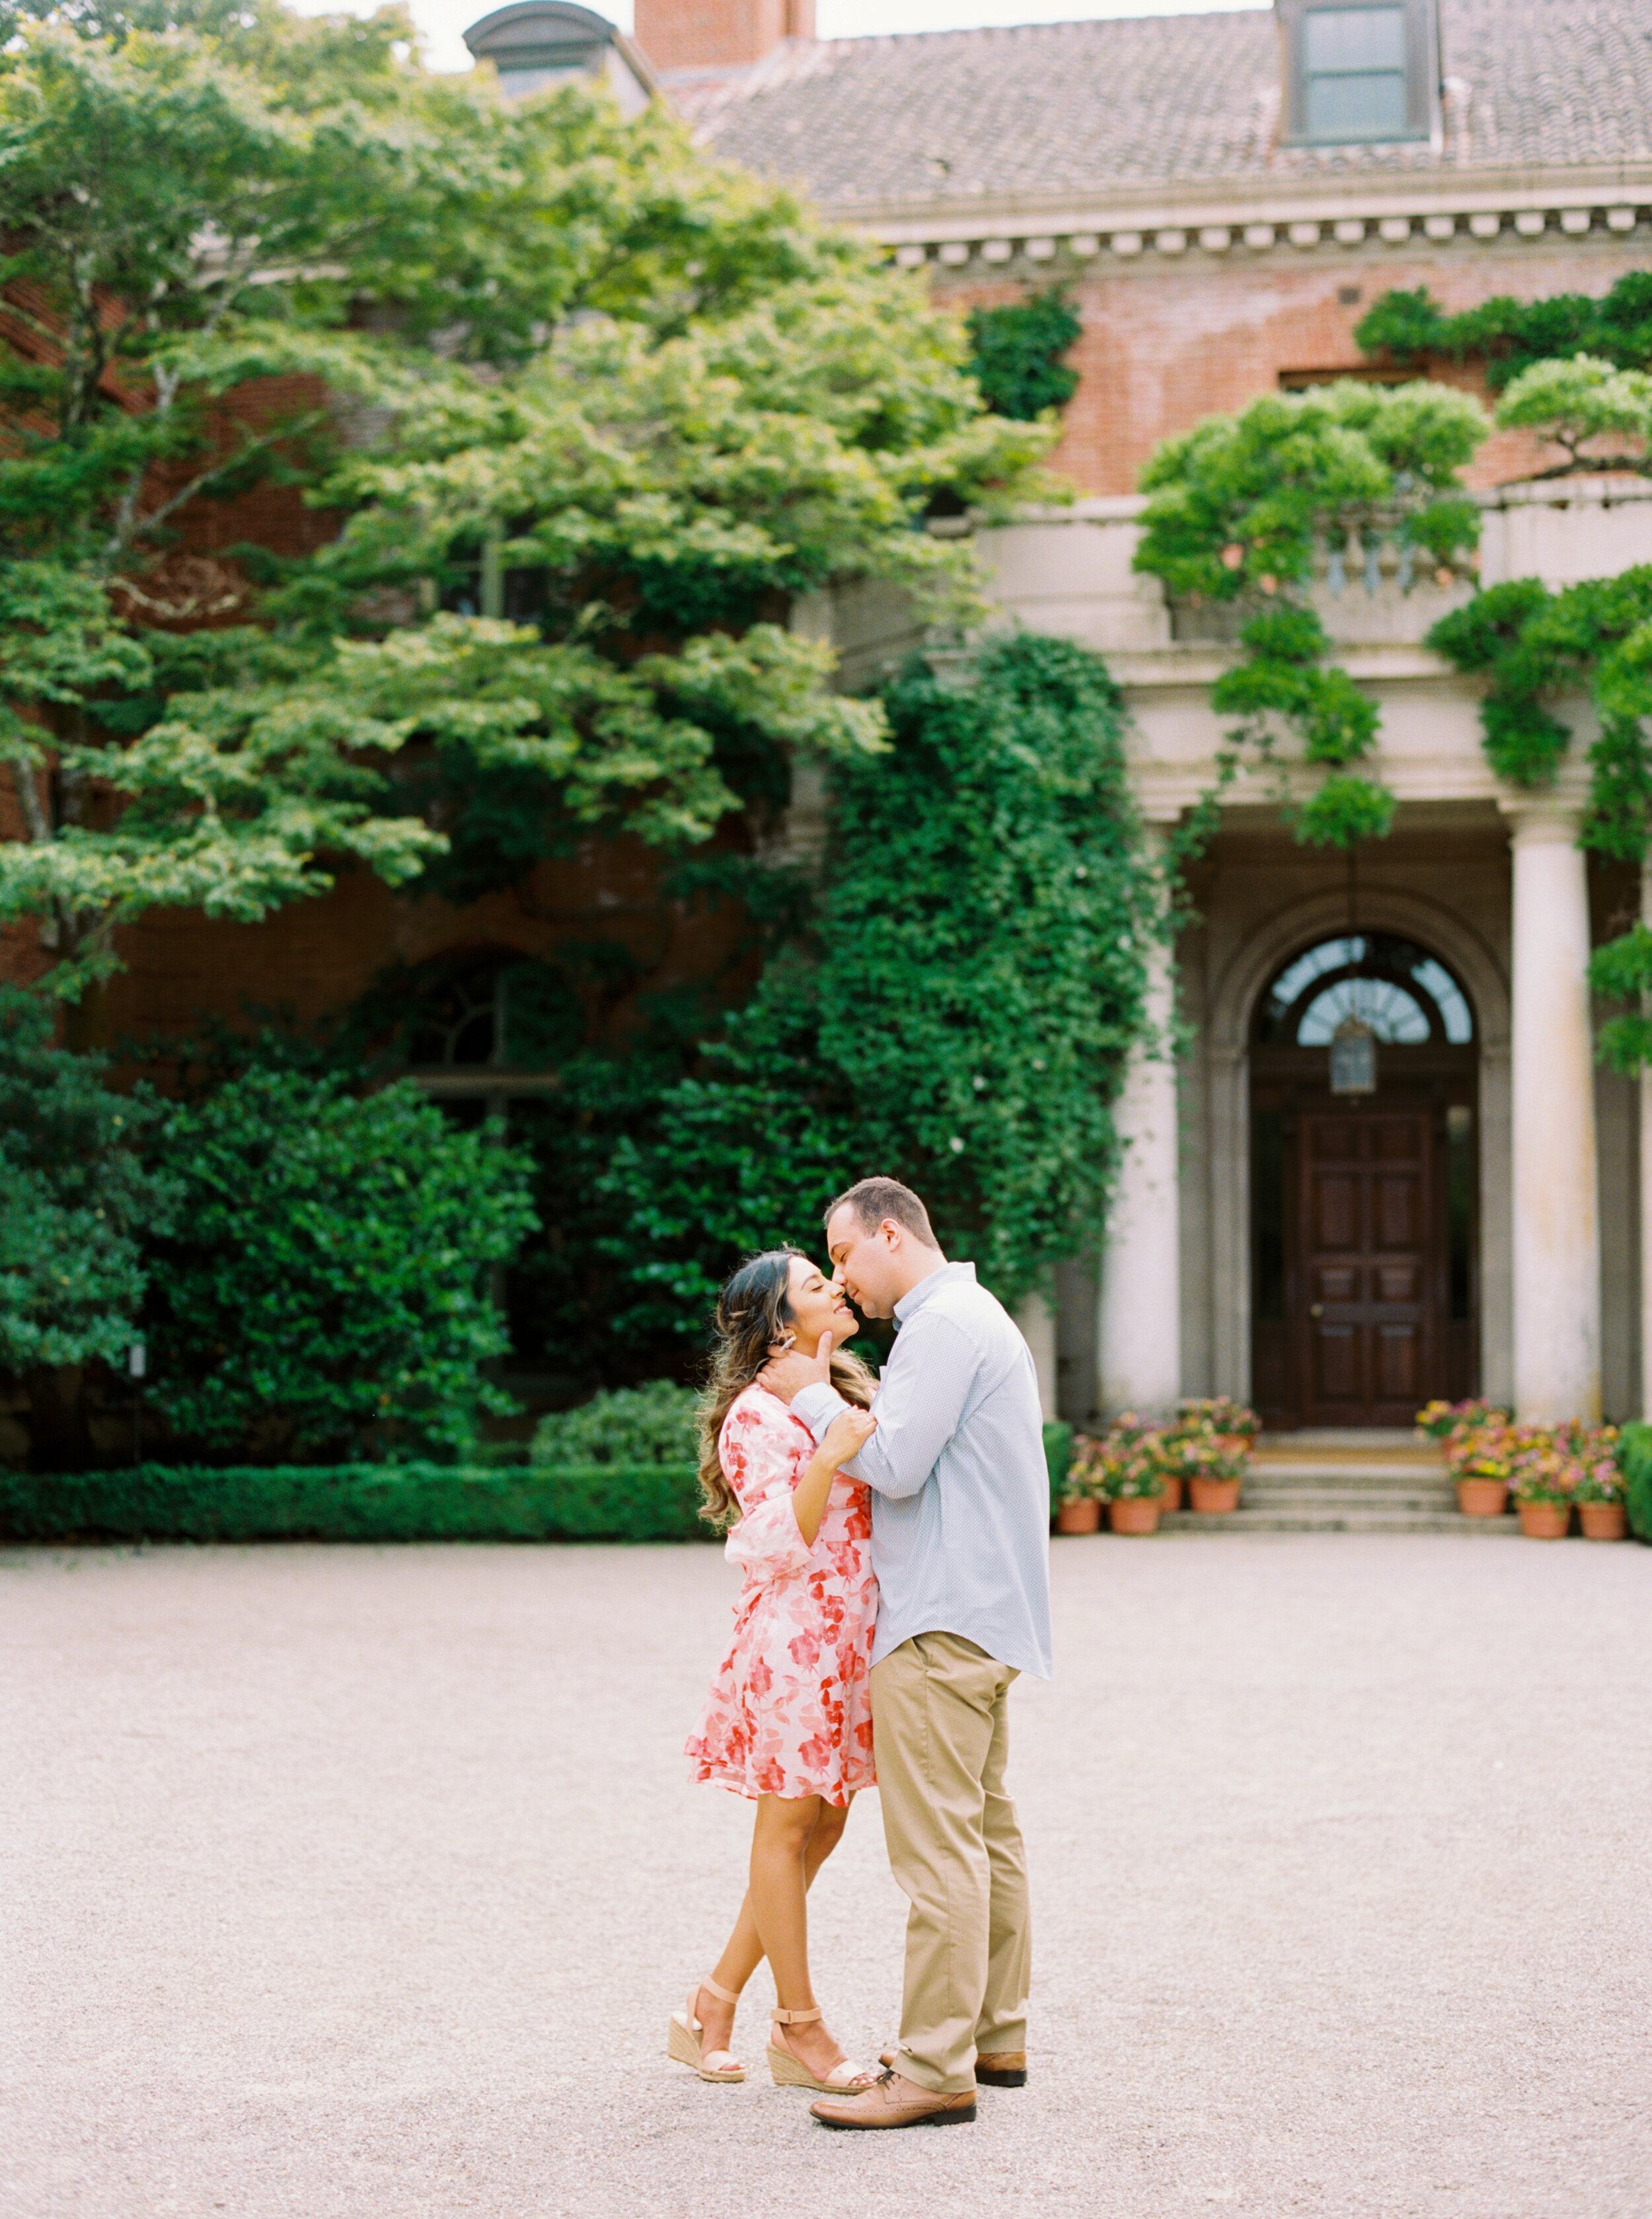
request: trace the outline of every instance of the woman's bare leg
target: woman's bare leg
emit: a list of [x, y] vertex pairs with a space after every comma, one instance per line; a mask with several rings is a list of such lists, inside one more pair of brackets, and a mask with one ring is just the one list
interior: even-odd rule
[[[748, 1888], [730, 1936], [711, 1976], [725, 1988], [740, 1994], [766, 1954], [751, 1890]], [[803, 1847], [801, 1859], [802, 1885], [805, 1893], [827, 1857], [841, 1841], [848, 1814], [848, 1806], [840, 1808], [818, 1799], [801, 1799], [813, 1804], [814, 1815]], [[736, 2009], [703, 1989], [696, 1999], [695, 2013], [705, 2027], [707, 2050], [730, 2048]], [[754, 1876], [757, 1860], [757, 1836], [763, 1804], [779, 1799], [762, 1799], [754, 1831]], [[778, 1992], [778, 1998], [786, 2008], [808, 2007], [811, 1996], [800, 2006], [796, 1999]], [[810, 2052], [799, 2039], [792, 2043], [799, 2056], [810, 2056]], [[793, 2036], [820, 2033], [817, 2027], [791, 2029]], [[826, 2064], [836, 2061], [835, 2044]], [[806, 1939], [804, 1949], [806, 1986]]]

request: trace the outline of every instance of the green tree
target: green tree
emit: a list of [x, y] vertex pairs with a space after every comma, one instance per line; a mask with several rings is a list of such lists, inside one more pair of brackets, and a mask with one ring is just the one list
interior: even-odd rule
[[703, 1334], [710, 1296], [744, 1248], [817, 1236], [822, 1207], [842, 1184], [876, 1172], [903, 1177], [926, 1197], [944, 1243], [974, 1259], [992, 1288], [1011, 1302], [1041, 1282], [1056, 1259], [1099, 1246], [1116, 1151], [1110, 1115], [1127, 1051], [1142, 1028], [1146, 952], [1162, 920], [1162, 891], [1142, 853], [1124, 772], [1121, 699], [1099, 657], [1067, 642], [1026, 635], [914, 668], [884, 693], [893, 745], [887, 757], [836, 767], [830, 867], [807, 942], [770, 967], [704, 1074], [667, 1093], [652, 1128], [618, 1152], [606, 1186], [621, 1216], [612, 1245], [633, 1289], [613, 1321], [620, 1330]]
[[145, 1288], [144, 1242], [166, 1226], [178, 1196], [176, 1182], [146, 1165], [140, 1146], [160, 1107], [148, 1092], [122, 1095], [109, 1089], [103, 1059], [71, 1054], [52, 1045], [50, 1011], [13, 987], [0, 991], [0, 1369], [22, 1381], [31, 1401], [32, 1460], [39, 1470], [60, 1470], [87, 1463], [91, 1451], [78, 1372], [96, 1363], [122, 1365], [134, 1339]]
[[[829, 655], [786, 627], [792, 599], [835, 576], [888, 577], [958, 608], [969, 599], [967, 552], [916, 529], [936, 502], [999, 505], [1029, 486], [1050, 433], [984, 413], [958, 327], [870, 250], [812, 221], [789, 196], [705, 160], [661, 111], [628, 122], [584, 88], [506, 105], [487, 82], [439, 80], [408, 59], [406, 20], [306, 22], [264, 0], [235, 9], [187, 3], [152, 27], [146, 9], [19, 26], [0, 60], [0, 225], [21, 336], [1, 363], [10, 439], [0, 465], [0, 749], [23, 803], [26, 837], [0, 848], [0, 917], [40, 920], [58, 991], [72, 995], [115, 967], [118, 927], [158, 902], [245, 918], [327, 886], [344, 861], [401, 885], [447, 855], [450, 891], [507, 878], [579, 829], [628, 824], [667, 846], [698, 839], [752, 792], [783, 786], [786, 749], [864, 749], [879, 742], [876, 711], [829, 693]], [[346, 519], [338, 539], [303, 559], [245, 544], [207, 560], [191, 550], [192, 519], [263, 477]]]
[[[1544, 476], [1615, 469], [1642, 470], [1648, 467], [1647, 443], [1652, 433], [1652, 376], [1581, 353], [1568, 359], [1534, 363], [1511, 382], [1499, 401], [1494, 418], [1500, 427], [1533, 429], [1563, 450], [1566, 459]], [[1618, 443], [1609, 454], [1582, 451], [1604, 438]], [[1625, 438], [1638, 443], [1638, 453], [1622, 451]]]
[[1447, 314], [1425, 289], [1389, 291], [1377, 301], [1354, 330], [1355, 341], [1363, 351], [1404, 364], [1419, 364], [1430, 356], [1458, 361], [1479, 357], [1493, 392], [1500, 392], [1536, 364], [1585, 352], [1619, 368], [1652, 370], [1652, 271], [1633, 270], [1620, 276], [1605, 295], [1562, 294], [1527, 301], [1500, 295], [1456, 314]]
[[150, 1397], [180, 1436], [220, 1458], [245, 1449], [320, 1457], [462, 1449], [473, 1439], [478, 1414], [514, 1408], [483, 1370], [506, 1350], [508, 1336], [489, 1294], [489, 1269], [507, 1263], [533, 1224], [526, 1162], [488, 1133], [460, 1131], [407, 1085], [357, 1098], [335, 1078], [253, 1067], [198, 1103], [171, 1110], [158, 1149], [181, 1188], [173, 1232], [153, 1246], [147, 1316], [155, 1362]]
[[1234, 416], [1213, 417], [1157, 448], [1140, 476], [1148, 499], [1135, 567], [1159, 577], [1175, 599], [1237, 605], [1250, 614], [1239, 634], [1245, 657], [1214, 683], [1212, 706], [1241, 719], [1228, 735], [1232, 764], [1245, 751], [1267, 761], [1282, 735], [1295, 738], [1304, 761], [1322, 774], [1311, 794], [1292, 806], [1296, 834], [1304, 842], [1344, 847], [1388, 830], [1393, 800], [1363, 768], [1380, 733], [1376, 709], [1341, 668], [1326, 661], [1331, 647], [1317, 613], [1305, 603], [1317, 550], [1328, 544], [1340, 550], [1385, 534], [1397, 537], [1407, 563], [1425, 563], [1449, 576], [1478, 540], [1478, 513], [1459, 476], [1488, 429], [1483, 410], [1469, 396], [1427, 382], [1387, 388], [1346, 379], [1298, 395], [1266, 395]]

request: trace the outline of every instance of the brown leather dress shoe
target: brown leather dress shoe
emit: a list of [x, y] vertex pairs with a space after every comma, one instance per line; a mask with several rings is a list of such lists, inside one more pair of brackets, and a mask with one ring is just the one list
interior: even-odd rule
[[887, 2069], [873, 2087], [853, 2098], [818, 2101], [810, 2106], [811, 2114], [829, 2128], [842, 2129], [879, 2129], [974, 2122], [978, 2112], [973, 2090], [937, 2094]]
[[1026, 2055], [1024, 2052], [978, 2053], [974, 2071], [978, 2084], [1005, 2087], [1018, 2087], [1025, 2085], [1028, 2079]]
[[[978, 2085], [1012, 2087], [1025, 2086], [1028, 2078], [1025, 2052], [1009, 2053], [978, 2053], [974, 2069]], [[897, 2053], [892, 2048], [879, 2054], [879, 2063], [886, 2069], [894, 2069], [897, 2060]]]

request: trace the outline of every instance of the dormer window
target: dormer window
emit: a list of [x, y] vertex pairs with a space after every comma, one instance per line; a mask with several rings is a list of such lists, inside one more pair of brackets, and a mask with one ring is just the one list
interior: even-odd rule
[[1275, 0], [1282, 31], [1286, 80], [1286, 140], [1295, 144], [1342, 145], [1431, 139], [1438, 126], [1439, 66], [1438, 30], [1434, 0]]

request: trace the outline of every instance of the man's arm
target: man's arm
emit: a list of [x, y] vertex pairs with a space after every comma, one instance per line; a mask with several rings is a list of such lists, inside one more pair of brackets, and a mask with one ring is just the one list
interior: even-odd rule
[[[919, 1313], [900, 1333], [874, 1398], [879, 1432], [842, 1470], [889, 1498], [909, 1497], [921, 1490], [960, 1422], [977, 1369], [978, 1354], [967, 1335], [953, 1321], [939, 1314]], [[792, 1398], [791, 1408], [818, 1440], [844, 1403], [834, 1388], [817, 1383], [804, 1386]]]

